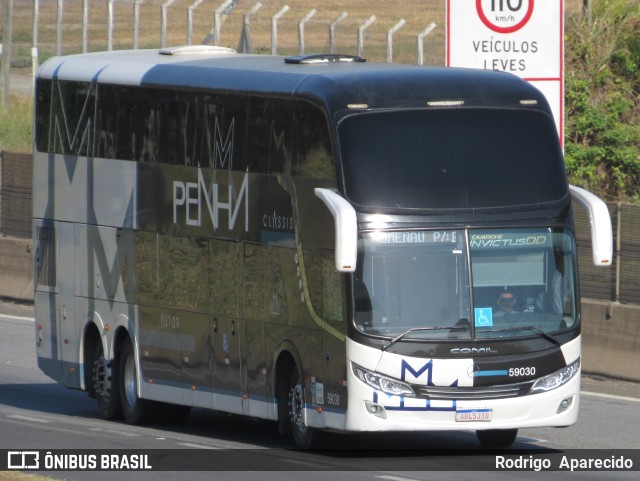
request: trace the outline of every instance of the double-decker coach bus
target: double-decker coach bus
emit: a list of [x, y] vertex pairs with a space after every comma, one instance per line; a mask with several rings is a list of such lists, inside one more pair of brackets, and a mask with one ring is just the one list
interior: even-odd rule
[[40, 369], [54, 380], [95, 397], [102, 417], [136, 423], [153, 421], [168, 413], [180, 419], [194, 406], [272, 420], [301, 447], [312, 447], [318, 432], [476, 430], [482, 445], [510, 445], [520, 427], [569, 426], [577, 420], [580, 379], [580, 313], [572, 198], [586, 206], [590, 212], [595, 262], [606, 265], [611, 260], [611, 226], [605, 204], [584, 190], [568, 186], [558, 136], [549, 106], [539, 91], [512, 75], [496, 72], [372, 63], [356, 57], [329, 55], [290, 57], [244, 55], [225, 49], [203, 46], [52, 57], [36, 76], [33, 213], [37, 358]]

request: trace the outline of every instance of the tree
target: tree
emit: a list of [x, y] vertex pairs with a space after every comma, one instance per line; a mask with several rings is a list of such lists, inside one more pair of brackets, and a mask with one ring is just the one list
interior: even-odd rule
[[591, 20], [585, 15], [578, 13], [567, 16], [566, 26], [566, 67], [565, 84], [566, 126], [565, 153], [567, 169], [571, 182], [583, 186], [609, 200], [631, 200], [640, 201], [640, 4], [635, 0], [602, 0], [594, 2]]

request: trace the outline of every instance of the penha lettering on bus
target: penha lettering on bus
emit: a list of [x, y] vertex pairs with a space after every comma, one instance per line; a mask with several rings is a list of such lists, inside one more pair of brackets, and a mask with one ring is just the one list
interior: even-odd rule
[[[239, 189], [234, 186], [231, 180], [228, 185], [222, 185], [212, 181], [208, 185], [205, 179], [202, 170], [198, 167], [198, 182], [173, 181], [173, 224], [177, 223], [183, 219], [187, 226], [201, 227], [203, 222], [203, 206], [205, 207], [214, 230], [220, 228], [220, 210], [228, 212], [228, 230], [234, 230], [240, 208], [244, 203], [244, 229], [246, 233], [249, 229], [249, 190], [248, 173], [245, 173]], [[228, 188], [227, 201], [220, 200], [220, 190]]]

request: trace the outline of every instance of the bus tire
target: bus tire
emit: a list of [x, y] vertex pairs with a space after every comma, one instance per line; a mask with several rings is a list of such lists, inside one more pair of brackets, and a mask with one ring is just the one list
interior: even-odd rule
[[138, 377], [136, 367], [134, 350], [131, 341], [127, 338], [124, 342], [120, 352], [119, 363], [119, 382], [120, 402], [125, 421], [129, 424], [139, 425], [140, 424], [147, 424], [156, 420], [159, 413], [158, 403], [151, 401], [139, 398], [137, 392]]
[[475, 432], [482, 447], [489, 448], [498, 448], [511, 446], [514, 442], [517, 436], [518, 430], [516, 429], [510, 429], [502, 430], [497, 429], [493, 430], [479, 430]]
[[293, 367], [291, 373], [288, 405], [289, 409], [290, 430], [295, 444], [299, 449], [312, 449], [316, 447], [318, 434], [315, 429], [310, 427], [305, 424], [304, 416], [305, 396], [304, 382], [299, 375], [297, 367]]
[[93, 361], [91, 367], [92, 386], [90, 391], [95, 397], [100, 414], [103, 419], [110, 420], [122, 419], [122, 413], [120, 400], [118, 376], [118, 366], [116, 358], [108, 362], [105, 358], [102, 343], [98, 341], [93, 352]]

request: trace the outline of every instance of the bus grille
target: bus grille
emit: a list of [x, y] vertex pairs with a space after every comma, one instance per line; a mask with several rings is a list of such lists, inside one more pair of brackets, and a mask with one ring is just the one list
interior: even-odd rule
[[414, 385], [412, 386], [418, 398], [436, 400], [470, 400], [499, 399], [510, 398], [522, 396], [529, 394], [533, 381], [521, 383], [495, 386], [481, 387], [452, 387], [432, 386]]

